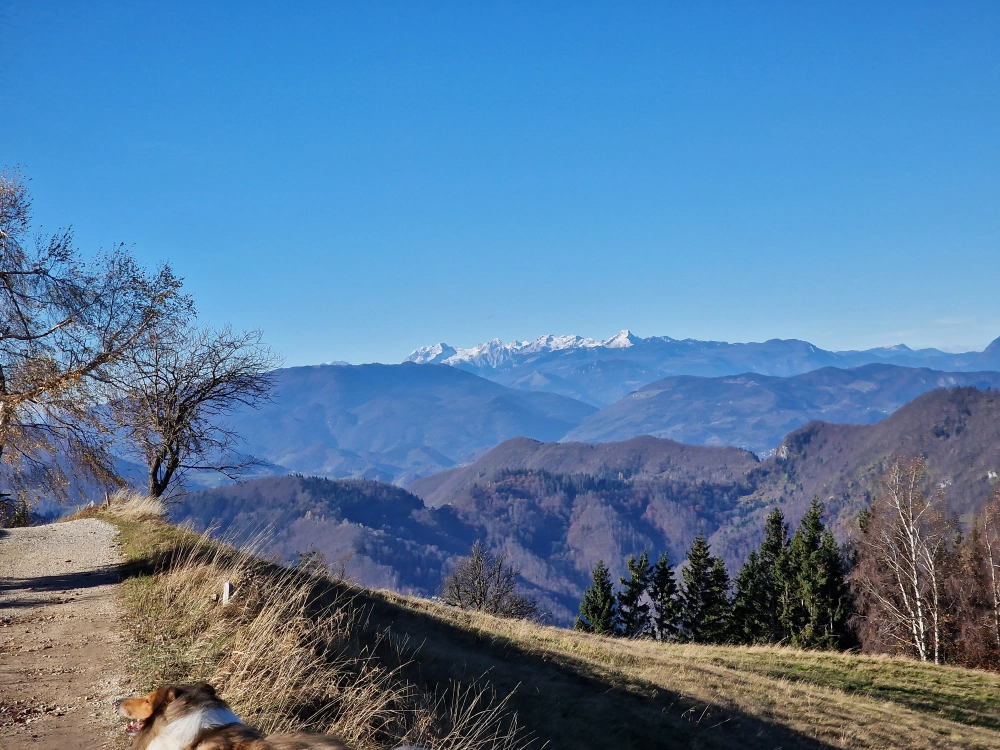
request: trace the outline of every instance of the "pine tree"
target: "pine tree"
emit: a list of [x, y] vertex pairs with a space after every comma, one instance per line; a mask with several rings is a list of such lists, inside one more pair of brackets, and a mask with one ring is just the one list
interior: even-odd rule
[[736, 577], [732, 611], [733, 637], [737, 643], [747, 644], [768, 643], [766, 629], [761, 621], [768, 595], [767, 579], [756, 550], [752, 550]]
[[729, 580], [724, 564], [721, 559], [710, 556], [710, 549], [703, 533], [699, 533], [688, 553], [688, 564], [682, 571], [683, 584], [680, 599], [679, 621], [681, 639], [697, 643], [719, 642], [725, 639], [729, 610], [728, 594]]
[[774, 509], [767, 517], [764, 539], [758, 551], [751, 551], [736, 580], [732, 612], [733, 639], [746, 644], [777, 643], [784, 639], [785, 633], [782, 623], [781, 616], [789, 587], [787, 568], [789, 543], [787, 525], [780, 510]]
[[585, 591], [580, 606], [580, 615], [575, 622], [574, 629], [606, 635], [615, 635], [615, 600], [610, 573], [601, 559], [593, 571], [593, 583]]
[[703, 630], [705, 641], [711, 643], [724, 643], [730, 641], [730, 615], [731, 611], [729, 598], [730, 580], [723, 559], [714, 556], [710, 579], [710, 586], [706, 600], [707, 605], [705, 611]]
[[653, 570], [648, 561], [648, 553], [644, 550], [637, 561], [632, 554], [627, 563], [629, 578], [620, 578], [620, 582], [623, 587], [617, 596], [617, 631], [625, 637], [638, 637], [648, 634], [650, 625], [649, 604], [642, 601], [650, 585]]
[[654, 567], [649, 588], [649, 594], [653, 610], [652, 619], [653, 628], [657, 637], [662, 641], [676, 640], [678, 636], [678, 621], [679, 613], [678, 588], [674, 576], [673, 567], [670, 563], [668, 554], [664, 552]]
[[823, 505], [814, 497], [811, 507], [800, 523], [792, 539], [788, 555], [788, 575], [790, 594], [784, 606], [781, 620], [795, 646], [806, 648], [836, 648], [841, 644], [846, 634], [847, 604], [846, 565], [832, 534], [822, 523]]

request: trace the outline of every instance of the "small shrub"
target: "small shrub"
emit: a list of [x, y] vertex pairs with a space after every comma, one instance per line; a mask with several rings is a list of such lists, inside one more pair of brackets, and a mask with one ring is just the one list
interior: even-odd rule
[[33, 517], [30, 503], [26, 494], [22, 492], [13, 500], [11, 495], [0, 494], [0, 527], [6, 528], [26, 527], [32, 525]]
[[537, 615], [537, 605], [535, 601], [517, 592], [517, 580], [520, 570], [508, 564], [504, 553], [496, 556], [489, 552], [480, 541], [476, 541], [470, 551], [470, 555], [459, 562], [443, 583], [443, 597], [447, 603], [466, 609], [476, 610], [503, 617], [530, 619]]

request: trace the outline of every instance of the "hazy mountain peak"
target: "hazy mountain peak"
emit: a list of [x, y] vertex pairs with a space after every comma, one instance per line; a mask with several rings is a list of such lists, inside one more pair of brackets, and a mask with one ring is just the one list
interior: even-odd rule
[[874, 348], [867, 350], [874, 353], [897, 354], [906, 354], [913, 353], [914, 350], [902, 343]]
[[439, 363], [455, 354], [456, 350], [452, 347], [444, 343], [420, 347], [412, 352], [405, 360], [421, 364]]
[[628, 348], [641, 341], [641, 339], [632, 334], [629, 329], [624, 329], [614, 336], [601, 342], [600, 346], [607, 348]]
[[516, 356], [576, 349], [590, 349], [599, 347], [616, 348], [625, 348], [641, 340], [624, 329], [614, 337], [600, 342], [588, 337], [582, 337], [578, 335], [542, 335], [531, 341], [525, 340], [515, 340], [505, 344], [498, 338], [468, 348], [454, 347], [441, 343], [416, 349], [404, 360], [424, 364], [431, 363], [466, 364], [478, 367], [498, 367]]

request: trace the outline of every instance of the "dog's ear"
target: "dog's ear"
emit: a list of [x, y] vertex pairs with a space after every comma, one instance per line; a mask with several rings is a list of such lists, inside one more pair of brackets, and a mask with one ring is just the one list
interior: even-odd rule
[[182, 692], [182, 688], [176, 685], [163, 685], [148, 696], [148, 700], [151, 705], [153, 712], [161, 709], [173, 701], [177, 699]]
[[216, 691], [212, 685], [206, 682], [202, 682], [195, 685], [194, 687], [196, 691], [205, 693], [212, 698], [218, 697]]

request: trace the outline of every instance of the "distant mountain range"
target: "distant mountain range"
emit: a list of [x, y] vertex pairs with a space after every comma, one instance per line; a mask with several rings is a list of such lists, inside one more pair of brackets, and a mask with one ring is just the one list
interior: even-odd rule
[[820, 496], [839, 539], [847, 539], [856, 527], [857, 512], [869, 502], [872, 481], [894, 454], [926, 456], [935, 484], [944, 490], [952, 511], [968, 518], [994, 490], [1000, 465], [1000, 394], [992, 390], [938, 389], [922, 395], [875, 425], [852, 425], [812, 422], [786, 436], [773, 456], [761, 462], [751, 453], [735, 448], [686, 445], [651, 436], [604, 444], [557, 443], [515, 438], [485, 453], [476, 462], [412, 482], [410, 492], [375, 482], [333, 481], [304, 477], [273, 477], [192, 494], [176, 514], [202, 528], [217, 520], [246, 534], [268, 526], [277, 531], [266, 551], [289, 559], [310, 549], [321, 551], [329, 562], [345, 561], [349, 573], [363, 584], [433, 594], [451, 562], [479, 537], [521, 566], [527, 586], [559, 623], [568, 624], [596, 559], [605, 559], [617, 576], [627, 555], [644, 549], [669, 552], [678, 563], [696, 533], [704, 529], [733, 572], [761, 537], [764, 518], [772, 507], [781, 507], [794, 526], [814, 496]]
[[557, 394], [521, 392], [451, 367], [371, 364], [354, 366], [324, 365], [283, 369], [276, 373], [276, 399], [258, 410], [242, 410], [230, 422], [247, 441], [246, 450], [271, 462], [276, 473], [297, 472], [319, 476], [368, 478], [400, 483], [468, 461], [513, 436], [528, 436], [543, 440], [556, 440], [597, 410], [592, 406]]
[[913, 350], [903, 344], [860, 351], [826, 351], [804, 341], [775, 339], [758, 343], [736, 343], [674, 339], [668, 336], [640, 338], [625, 330], [602, 342], [578, 336], [543, 336], [533, 341], [515, 341], [505, 344], [498, 339], [469, 348], [456, 348], [443, 343], [416, 349], [405, 360], [421, 364], [446, 364], [517, 389], [557, 393], [603, 407], [652, 382], [671, 376], [686, 375], [713, 377], [748, 373], [784, 377], [793, 376], [825, 367], [851, 368], [876, 362], [954, 372], [1000, 370], [1000, 339], [995, 340], [985, 351], [951, 354], [935, 349]]
[[590, 416], [562, 439], [595, 442], [623, 440], [643, 433], [687, 443], [710, 445], [732, 445], [747, 448], [762, 456], [776, 448], [785, 434], [816, 418], [835, 423], [869, 424], [881, 420], [924, 392], [941, 387], [972, 386], [982, 389], [1000, 387], [1000, 372], [953, 373], [883, 364], [872, 364], [850, 369], [828, 367], [791, 377], [776, 377], [750, 373], [714, 378], [674, 376], [650, 383], [612, 405]]
[[[544, 441], [575, 440], [590, 442], [620, 441], [647, 434], [693, 444], [743, 446], [763, 457], [776, 448], [784, 435], [814, 419], [864, 424], [880, 420], [911, 399], [933, 388], [971, 385], [979, 388], [1000, 387], [1000, 372], [952, 372], [874, 364], [851, 369], [825, 368], [788, 378], [748, 373], [724, 377], [673, 376], [647, 384], [602, 410], [566, 396], [505, 386], [455, 367], [406, 363], [399, 365], [326, 365], [279, 370], [275, 402], [236, 414], [232, 425], [247, 439], [247, 450], [271, 463], [270, 473], [298, 473], [336, 478], [366, 478], [402, 484], [471, 461], [505, 440], [521, 436]], [[199, 475], [194, 484], [213, 479]]]

